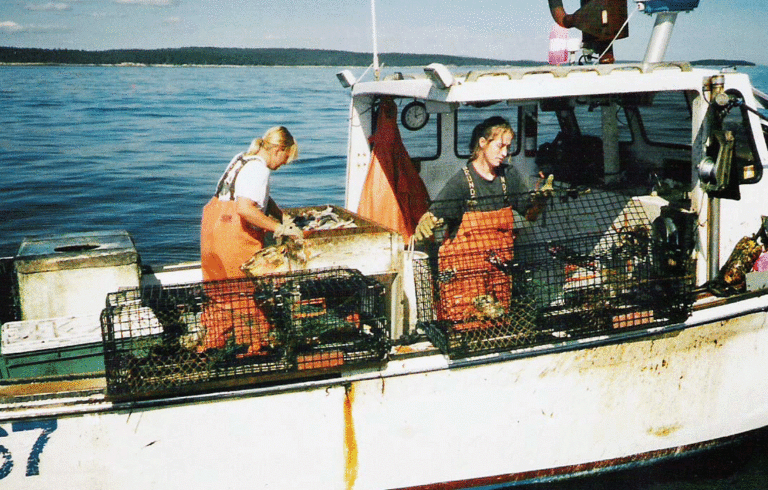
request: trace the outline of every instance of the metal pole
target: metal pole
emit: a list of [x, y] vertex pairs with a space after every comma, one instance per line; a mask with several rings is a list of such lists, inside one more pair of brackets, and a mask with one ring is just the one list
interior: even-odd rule
[[374, 76], [375, 80], [379, 80], [380, 70], [379, 65], [377, 44], [376, 21], [375, 0], [371, 0], [372, 27], [373, 45], [373, 60]]
[[620, 106], [615, 102], [611, 102], [607, 105], [602, 107], [602, 119], [604, 167], [604, 177], [605, 183], [610, 183], [614, 182], [618, 179], [620, 172], [618, 132], [618, 125], [617, 114]]
[[708, 231], [708, 259], [707, 280], [711, 281], [717, 277], [720, 267], [720, 202], [720, 198], [708, 198], [708, 211], [707, 215]]
[[657, 15], [652, 33], [643, 62], [643, 70], [647, 69], [651, 63], [659, 62], [663, 60], [674, 26], [677, 16], [677, 12], [660, 12]]

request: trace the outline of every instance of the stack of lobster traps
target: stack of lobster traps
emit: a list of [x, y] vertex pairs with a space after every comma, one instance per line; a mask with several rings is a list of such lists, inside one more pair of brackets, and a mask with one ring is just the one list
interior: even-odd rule
[[[606, 333], [621, 329], [640, 328], [683, 320], [689, 315], [693, 298], [692, 219], [680, 206], [674, 206], [653, 196], [631, 196], [615, 192], [571, 189], [554, 192], [537, 219], [525, 219], [532, 202], [529, 195], [473, 201], [469, 203], [435, 202], [432, 208], [436, 215], [443, 218], [444, 226], [435, 243], [427, 246], [427, 256], [414, 264], [419, 325], [442, 352], [452, 357], [463, 357]], [[674, 238], [669, 235], [670, 227], [675, 230]]]
[[273, 274], [258, 277], [169, 286], [146, 287], [111, 293], [101, 317], [108, 394], [115, 398], [137, 398], [192, 393], [227, 387], [338, 374], [341, 370], [379, 364], [386, 359], [388, 345], [388, 321], [385, 312], [385, 289], [379, 282], [351, 269], [338, 268]]

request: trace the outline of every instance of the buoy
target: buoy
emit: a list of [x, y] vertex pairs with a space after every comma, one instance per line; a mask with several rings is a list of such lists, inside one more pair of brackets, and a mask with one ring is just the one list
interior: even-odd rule
[[557, 24], [555, 24], [552, 29], [549, 38], [549, 49], [548, 62], [552, 65], [557, 65], [567, 63], [569, 59], [568, 46], [568, 29], [565, 28]]

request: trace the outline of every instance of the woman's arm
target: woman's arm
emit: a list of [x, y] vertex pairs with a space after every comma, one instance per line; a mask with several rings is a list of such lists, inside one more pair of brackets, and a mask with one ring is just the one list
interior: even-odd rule
[[264, 214], [256, 203], [252, 200], [244, 197], [237, 197], [236, 202], [236, 211], [240, 217], [253, 226], [263, 229], [267, 231], [274, 232], [280, 222]]

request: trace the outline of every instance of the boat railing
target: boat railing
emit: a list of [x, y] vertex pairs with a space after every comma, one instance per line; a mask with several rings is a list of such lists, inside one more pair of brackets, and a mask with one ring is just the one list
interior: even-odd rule
[[659, 70], [670, 69], [682, 72], [689, 72], [693, 69], [688, 62], [660, 62], [646, 65], [638, 63], [630, 63], [599, 65], [539, 66], [527, 68], [516, 68], [481, 70], [476, 70], [468, 73], [465, 80], [469, 82], [475, 82], [487, 77], [505, 77], [510, 80], [520, 80], [527, 76], [538, 75], [550, 75], [556, 78], [564, 78], [574, 74], [593, 73], [600, 76], [604, 76], [619, 72], [628, 72], [649, 73]]

